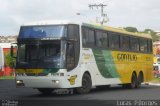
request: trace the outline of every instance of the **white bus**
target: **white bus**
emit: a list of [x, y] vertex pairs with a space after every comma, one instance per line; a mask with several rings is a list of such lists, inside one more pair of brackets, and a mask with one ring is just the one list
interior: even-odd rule
[[38, 89], [40, 92], [50, 94], [55, 88], [74, 88], [79, 93], [88, 93], [91, 89], [94, 86], [98, 87], [103, 86], [107, 86], [113, 84], [121, 84], [125, 87], [135, 88], [140, 86], [141, 82], [148, 81], [152, 79], [153, 62], [152, 47], [152, 39], [150, 35], [130, 33], [123, 30], [113, 28], [100, 25], [88, 24], [84, 23], [80, 24], [67, 21], [43, 21], [26, 24], [21, 26], [17, 42], [18, 47], [17, 51], [16, 62], [16, 87], [28, 87]]

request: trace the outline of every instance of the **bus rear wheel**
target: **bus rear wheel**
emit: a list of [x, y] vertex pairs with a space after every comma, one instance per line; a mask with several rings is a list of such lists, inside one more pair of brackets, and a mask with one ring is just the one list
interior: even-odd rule
[[38, 91], [45, 95], [48, 95], [52, 93], [54, 89], [48, 88], [38, 88]]
[[137, 87], [137, 77], [135, 73], [132, 74], [131, 83], [129, 84], [129, 88], [133, 89]]
[[122, 84], [123, 88], [128, 88], [132, 89], [137, 88], [137, 77], [135, 73], [133, 73], [131, 79], [131, 83], [127, 84], [123, 84], [123, 86]]
[[138, 76], [137, 83], [137, 87], [140, 87], [142, 82], [143, 82], [144, 78], [143, 80], [143, 74], [141, 72]]
[[91, 78], [89, 74], [85, 73], [83, 76], [82, 81], [82, 87], [78, 88], [76, 88], [76, 92], [80, 94], [85, 94], [90, 92], [92, 85], [92, 83]]

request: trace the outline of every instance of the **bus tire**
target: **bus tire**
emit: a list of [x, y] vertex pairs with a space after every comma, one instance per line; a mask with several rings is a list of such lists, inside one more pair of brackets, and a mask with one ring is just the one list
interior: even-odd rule
[[144, 78], [143, 79], [143, 75], [141, 71], [138, 76], [137, 83], [137, 87], [140, 87], [142, 82], [143, 82]]
[[137, 87], [137, 78], [135, 73], [133, 73], [131, 79], [131, 83], [127, 84], [123, 84], [122, 87], [128, 89], [133, 89]]
[[46, 88], [38, 88], [38, 91], [45, 95], [48, 95], [52, 93], [54, 89]]
[[131, 83], [130, 82], [129, 86], [131, 89], [137, 88], [137, 77], [135, 73], [132, 74]]
[[82, 87], [78, 88], [76, 88], [76, 92], [80, 94], [85, 94], [90, 92], [92, 85], [92, 83], [91, 78], [89, 74], [85, 73], [83, 76], [82, 81]]

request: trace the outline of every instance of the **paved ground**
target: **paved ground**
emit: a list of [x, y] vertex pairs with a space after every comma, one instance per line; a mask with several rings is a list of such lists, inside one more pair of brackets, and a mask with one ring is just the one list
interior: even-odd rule
[[142, 85], [142, 87], [138, 89], [124, 89], [120, 87], [122, 86], [115, 86], [105, 90], [100, 90], [94, 89], [88, 94], [83, 95], [73, 94], [56, 94], [54, 93], [48, 96], [43, 95], [39, 93], [36, 89], [26, 88], [16, 88], [15, 85], [14, 80], [0, 80], [0, 99], [27, 99], [38, 100], [42, 99], [51, 100], [49, 99], [56, 100], [133, 100], [137, 99], [146, 100], [160, 100], [160, 86], [148, 85]]
[[[50, 95], [43, 95], [39, 93], [36, 89], [26, 88], [16, 88], [15, 85], [15, 81], [13, 80], [0, 80], [0, 99], [2, 103], [0, 103], [0, 105], [5, 106], [7, 106], [2, 104], [4, 103], [2, 102], [6, 103], [6, 101], [2, 101], [7, 99], [7, 104], [9, 99], [10, 100], [18, 100], [18, 105], [14, 105], [17, 106], [27, 106], [31, 105], [38, 106], [49, 106], [54, 104], [61, 106], [67, 105], [71, 106], [73, 106], [69, 104], [75, 104], [78, 106], [88, 106], [93, 105], [91, 106], [103, 105], [107, 106], [107, 104], [110, 106], [122, 106], [117, 104], [118, 103], [117, 100], [160, 100], [160, 86], [148, 85], [142, 85], [142, 87], [138, 89], [124, 89], [120, 86], [112, 86], [111, 88], [104, 90], [93, 89], [89, 94], [82, 95], [76, 94], [56, 94], [54, 93]], [[154, 106], [158, 106], [160, 105], [160, 101], [155, 104]], [[110, 100], [114, 100], [115, 101], [110, 101]], [[10, 104], [11, 102], [9, 100], [9, 102]], [[136, 101], [132, 101], [133, 103]], [[152, 105], [148, 105], [146, 106], [150, 106]], [[127, 102], [130, 103], [131, 101]], [[10, 105], [6, 105], [8, 106], [10, 106]], [[140, 105], [135, 105], [138, 106]], [[20, 101], [21, 99], [21, 103]], [[85, 99], [85, 103], [84, 101]]]

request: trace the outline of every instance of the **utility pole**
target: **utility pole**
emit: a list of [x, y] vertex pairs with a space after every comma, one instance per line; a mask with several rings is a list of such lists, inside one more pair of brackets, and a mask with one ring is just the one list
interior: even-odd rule
[[[107, 5], [101, 3], [99, 4], [89, 4], [89, 8], [92, 9], [95, 7], [98, 9], [100, 6], [101, 10], [101, 16], [103, 19], [106, 15], [107, 17], [107, 14], [104, 14], [104, 9]], [[102, 20], [101, 24], [105, 23], [104, 22], [104, 20]]]

